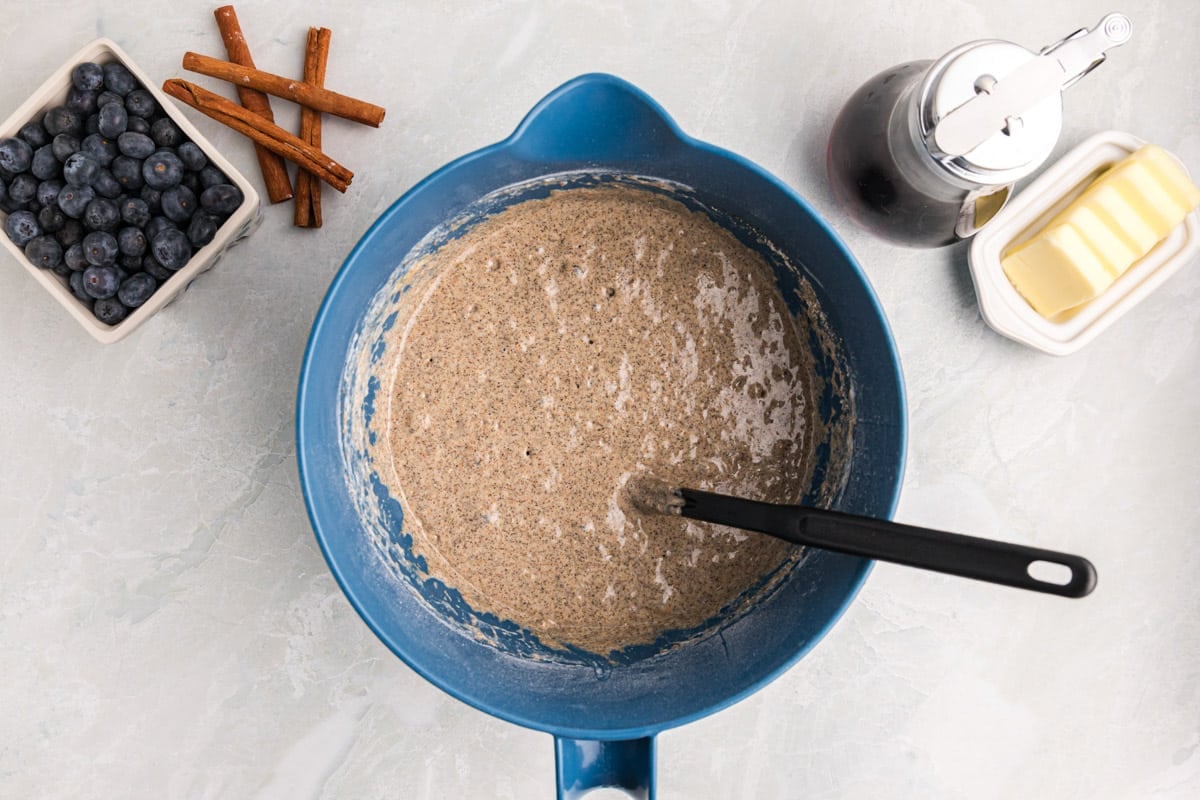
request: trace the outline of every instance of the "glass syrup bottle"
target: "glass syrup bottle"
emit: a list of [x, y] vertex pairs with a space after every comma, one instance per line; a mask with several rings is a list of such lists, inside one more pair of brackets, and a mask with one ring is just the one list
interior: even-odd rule
[[1133, 29], [1127, 16], [1111, 13], [1091, 29], [1081, 29], [1036, 53], [1009, 41], [987, 40], [966, 43], [936, 60], [906, 62], [879, 73], [853, 93], [836, 119], [827, 149], [827, 167], [834, 195], [857, 223], [887, 240], [913, 247], [939, 247], [972, 236], [1002, 208], [1014, 183], [1037, 169], [1055, 148], [1062, 125], [1061, 92], [1103, 62], [1106, 50], [1127, 42]]

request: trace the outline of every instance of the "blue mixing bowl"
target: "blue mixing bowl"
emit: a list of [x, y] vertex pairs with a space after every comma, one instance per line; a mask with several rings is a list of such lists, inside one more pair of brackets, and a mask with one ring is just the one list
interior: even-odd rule
[[816, 470], [828, 493], [804, 486], [805, 495], [847, 512], [889, 518], [898, 498], [905, 452], [905, 406], [900, 367], [885, 317], [865, 276], [839, 239], [795, 191], [743, 158], [684, 135], [662, 109], [636, 87], [606, 74], [574, 78], [539, 102], [507, 140], [462, 157], [423, 180], [389, 208], [361, 239], [336, 276], [315, 319], [301, 372], [297, 408], [297, 448], [301, 483], [314, 531], [332, 572], [362, 618], [389, 648], [425, 678], [465, 703], [511, 722], [555, 735], [559, 798], [572, 798], [596, 786], [619, 786], [638, 798], [654, 797], [654, 735], [716, 711], [759, 689], [801, 658], [837, 620], [865, 580], [870, 561], [826, 552], [810, 552], [740, 617], [714, 621], [708, 634], [692, 632], [608, 657], [548, 648], [510, 622], [474, 613], [451, 588], [429, 578], [413, 554], [401, 511], [348, 431], [371, 419], [378, 382], [354, 379], [364, 346], [378, 361], [381, 331], [394, 321], [379, 310], [404, 299], [394, 287], [406, 255], [435, 243], [502, 204], [545, 194], [548, 187], [630, 179], [650, 183], [707, 212], [768, 258], [794, 314], [808, 313], [796, 285], [808, 286], [836, 339], [835, 353], [825, 352], [818, 368], [841, 370], [840, 387], [821, 398], [821, 417], [853, 416], [852, 426], [844, 425], [844, 467], [833, 477], [828, 462]]

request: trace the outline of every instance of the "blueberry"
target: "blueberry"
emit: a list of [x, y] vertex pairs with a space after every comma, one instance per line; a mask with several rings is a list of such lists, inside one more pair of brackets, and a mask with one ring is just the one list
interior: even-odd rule
[[199, 178], [201, 186], [204, 189], [217, 185], [228, 183], [228, 179], [220, 170], [210, 164], [199, 171]]
[[86, 232], [83, 225], [79, 220], [67, 217], [64, 226], [56, 234], [57, 239], [66, 249], [76, 244], [80, 244]]
[[161, 265], [153, 255], [148, 253], [143, 258], [142, 267], [144, 272], [152, 276], [160, 282], [164, 282], [170, 279], [174, 273]]
[[59, 193], [57, 202], [61, 210], [69, 217], [77, 219], [83, 216], [87, 206], [95, 197], [95, 190], [90, 186], [77, 186], [67, 185]]
[[91, 62], [85, 62], [76, 66], [72, 71], [71, 76], [73, 85], [79, 89], [92, 91], [99, 90], [103, 84], [103, 70], [99, 65]]
[[145, 184], [159, 190], [163, 190], [180, 183], [183, 177], [184, 171], [183, 164], [177, 156], [168, 150], [158, 150], [143, 161], [142, 176]]
[[141, 272], [143, 269], [143, 255], [129, 255], [121, 254], [118, 259], [118, 264], [129, 273]]
[[0, 141], [0, 166], [14, 174], [22, 173], [29, 168], [33, 154], [33, 149], [28, 142], [20, 138], [11, 137]]
[[90, 307], [95, 300], [85, 291], [82, 271], [78, 272], [73, 272], [69, 275], [68, 284], [74, 297]]
[[44, 206], [52, 206], [56, 205], [58, 195], [64, 185], [61, 180], [53, 179], [43, 181], [38, 185], [35, 196], [38, 202]]
[[121, 303], [128, 307], [133, 308], [140, 306], [146, 302], [157, 288], [157, 281], [149, 274], [142, 272], [133, 275], [126, 279], [119, 288], [117, 297]]
[[117, 235], [117, 240], [120, 253], [124, 255], [141, 256], [145, 253], [147, 246], [147, 241], [143, 231], [139, 228], [130, 226], [122, 228]]
[[151, 123], [146, 119], [131, 115], [128, 119], [128, 132], [132, 132], [147, 135], [149, 135], [151, 130]]
[[92, 156], [83, 152], [72, 154], [63, 165], [63, 176], [67, 184], [78, 187], [85, 186], [90, 186], [100, 169], [100, 163]]
[[189, 170], [184, 172], [180, 185], [186, 187], [198, 196], [203, 191], [203, 187], [200, 185], [198, 173]]
[[126, 156], [137, 159], [144, 159], [156, 150], [156, 146], [153, 140], [145, 134], [133, 132], [125, 132], [118, 137], [117, 144], [120, 153]]
[[151, 216], [149, 208], [145, 201], [139, 198], [127, 197], [118, 203], [121, 219], [127, 225], [142, 229], [150, 220]]
[[84, 225], [90, 230], [110, 232], [116, 230], [120, 222], [119, 207], [114, 200], [103, 197], [97, 197], [87, 205], [83, 218]]
[[150, 135], [157, 145], [161, 147], [176, 147], [186, 140], [185, 136], [171, 119], [167, 117], [163, 117], [152, 123]]
[[25, 256], [36, 266], [43, 269], [51, 269], [63, 263], [64, 252], [60, 244], [51, 235], [41, 235], [29, 241], [25, 248]]
[[93, 313], [101, 322], [111, 326], [120, 323], [128, 314], [128, 309], [116, 299], [112, 298], [98, 299], [92, 309]]
[[45, 181], [37, 185], [35, 199], [32, 205], [36, 205], [41, 212], [50, 209], [55, 211], [59, 211], [57, 203], [57, 195], [60, 190], [55, 186], [61, 182], [55, 181]]
[[60, 106], [48, 110], [43, 118], [43, 124], [48, 134], [54, 136], [63, 133], [69, 133], [77, 135], [84, 129], [84, 116], [68, 108]]
[[220, 225], [220, 220], [212, 215], [204, 211], [199, 211], [193, 215], [187, 230], [187, 236], [193, 247], [198, 249], [212, 241]]
[[118, 103], [123, 105], [124, 101], [123, 97], [120, 95], [108, 90], [103, 90], [97, 97], [97, 110], [105, 105], [112, 103]]
[[111, 62], [103, 66], [103, 81], [105, 88], [119, 95], [124, 96], [138, 87], [138, 81], [125, 66], [117, 62]]
[[72, 155], [80, 150], [81, 144], [79, 138], [71, 134], [63, 133], [54, 137], [51, 143], [52, 149], [56, 158], [61, 162], [65, 162]]
[[99, 133], [99, 113], [93, 113], [86, 118], [85, 122], [84, 129], [80, 134], [81, 136], [97, 134]]
[[219, 215], [228, 215], [233, 213], [241, 204], [243, 200], [242, 192], [235, 186], [231, 184], [219, 184], [205, 189], [201, 195], [200, 200], [201, 206], [206, 210]]
[[124, 155], [115, 158], [111, 167], [112, 174], [125, 191], [131, 192], [142, 188], [143, 184], [142, 172], [143, 160]]
[[177, 270], [183, 267], [190, 258], [192, 249], [186, 235], [176, 228], [167, 228], [158, 233], [151, 241], [151, 252], [160, 264], [170, 270]]
[[67, 219], [66, 215], [55, 205], [44, 205], [37, 216], [39, 224], [44, 232], [48, 234], [55, 234], [62, 230], [66, 225]]
[[78, 89], [77, 87], [71, 87], [68, 91], [65, 102], [65, 107], [85, 117], [97, 111], [98, 110], [97, 103], [98, 92]]
[[7, 187], [9, 197], [13, 202], [26, 204], [36, 200], [37, 190], [40, 183], [32, 174], [22, 173], [13, 178]]
[[93, 157], [103, 167], [110, 166], [115, 157], [120, 154], [116, 139], [106, 137], [101, 133], [87, 135], [80, 144], [80, 151]]
[[164, 190], [161, 199], [161, 203], [163, 214], [173, 221], [182, 224], [192, 217], [198, 205], [197, 197], [187, 186], [179, 185]]
[[70, 269], [81, 272], [88, 268], [88, 264], [82, 243], [76, 243], [67, 247], [64, 253], [64, 262]]
[[35, 149], [44, 146], [50, 142], [50, 138], [39, 120], [35, 120], [27, 123], [18, 131], [18, 137]]
[[200, 147], [191, 141], [187, 141], [180, 144], [177, 148], [176, 153], [187, 169], [197, 172], [205, 168], [208, 164], [207, 159]]
[[148, 186], [143, 186], [139, 194], [140, 199], [147, 203], [151, 215], [156, 215], [161, 214], [161, 191]]
[[60, 176], [61, 164], [54, 155], [52, 145], [46, 144], [34, 151], [30, 166], [30, 172], [41, 181], [49, 180]]
[[158, 110], [158, 105], [149, 91], [139, 87], [128, 93], [125, 98], [125, 106], [128, 116], [134, 116], [147, 119], [153, 116]]
[[4, 180], [0, 180], [0, 207], [6, 206], [10, 201], [8, 194], [8, 189], [7, 184]]
[[99, 132], [108, 138], [115, 139], [127, 130], [128, 114], [123, 104], [109, 103], [99, 109], [99, 120], [98, 124]]
[[15, 211], [8, 215], [5, 225], [6, 232], [12, 242], [19, 247], [23, 247], [42, 233], [41, 229], [36, 217], [31, 211]]
[[142, 228], [148, 241], [152, 241], [164, 230], [179, 227], [165, 216], [155, 216]]
[[93, 187], [98, 195], [110, 199], [116, 199], [122, 195], [125, 187], [117, 180], [110, 170], [106, 169], [102, 169], [97, 176], [93, 183]]
[[86, 235], [82, 243], [85, 256], [89, 264], [95, 266], [106, 267], [114, 264], [119, 252], [117, 240], [110, 232], [96, 231]]
[[37, 222], [42, 225], [42, 230], [49, 234], [54, 234], [66, 227], [67, 221], [67, 215], [59, 208], [58, 198], [55, 197], [48, 205], [43, 203], [40, 211], [37, 212]]

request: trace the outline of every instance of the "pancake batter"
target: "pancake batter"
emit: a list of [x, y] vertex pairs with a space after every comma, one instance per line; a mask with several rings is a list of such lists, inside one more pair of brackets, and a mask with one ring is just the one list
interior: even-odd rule
[[393, 331], [388, 353], [395, 353], [379, 464], [392, 464], [391, 489], [401, 499], [417, 552], [426, 558], [431, 574], [459, 590], [474, 608], [516, 621], [548, 642], [567, 643], [600, 653], [654, 640], [665, 630], [693, 628], [712, 617], [800, 550], [771, 538], [672, 517], [629, 515], [617, 500], [629, 476], [649, 472], [676, 484], [779, 502], [796, 502], [811, 482], [814, 380], [811, 366], [765, 261], [704, 215], [651, 191], [612, 187], [564, 190], [507, 208], [429, 256], [436, 275], [406, 323]]

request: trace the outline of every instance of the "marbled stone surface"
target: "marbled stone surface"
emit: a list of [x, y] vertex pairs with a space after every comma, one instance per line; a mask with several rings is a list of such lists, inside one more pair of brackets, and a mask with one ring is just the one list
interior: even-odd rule
[[[357, 618], [330, 575], [309, 529], [297, 481], [292, 421], [297, 372], [311, 318], [340, 262], [378, 213], [424, 175], [456, 156], [505, 137], [540, 96], [579, 72], [610, 71], [635, 82], [662, 103], [687, 132], [745, 155], [783, 178], [825, 213], [862, 262], [892, 323], [905, 370], [911, 413], [910, 451], [899, 520], [1081, 552], [1097, 563], [1101, 583], [1092, 597], [1072, 602], [882, 565], [842, 621], [810, 656], [771, 686], [733, 708], [659, 737], [660, 798], [1178, 799], [1200, 797], [1200, 264], [1193, 263], [1081, 353], [1057, 360], [998, 337], [981, 322], [961, 245], [936, 251], [899, 250], [855, 229], [832, 201], [822, 167], [825, 137], [840, 103], [867, 77], [896, 62], [933, 57], [967, 40], [993, 36], [1039, 47], [1115, 9], [1099, 0], [992, 3], [958, 0], [803, 2], [414, 2], [300, 5], [244, 2], [238, 10], [260, 67], [298, 75], [308, 24], [334, 29], [328, 85], [388, 107], [380, 131], [327, 121], [325, 147], [358, 175], [347, 196], [327, 192], [324, 230], [293, 230], [290, 207], [268, 208], [262, 229], [126, 342], [97, 345], [5, 254], [0, 267], [0, 798], [552, 798], [551, 739], [492, 719], [442, 694], [395, 659]], [[1135, 39], [1068, 94], [1060, 153], [1100, 128], [1124, 129], [1165, 146], [1200, 174], [1200, 6], [1189, 0], [1127, 0]], [[68, 55], [98, 34], [113, 38], [155, 79], [177, 75], [183, 50], [222, 53], [209, 3], [7, 2], [0, 13], [0, 114], [6, 115]], [[250, 146], [202, 117], [194, 119], [243, 171], [258, 180]], [[275, 104], [283, 124], [296, 125], [296, 109]]]

